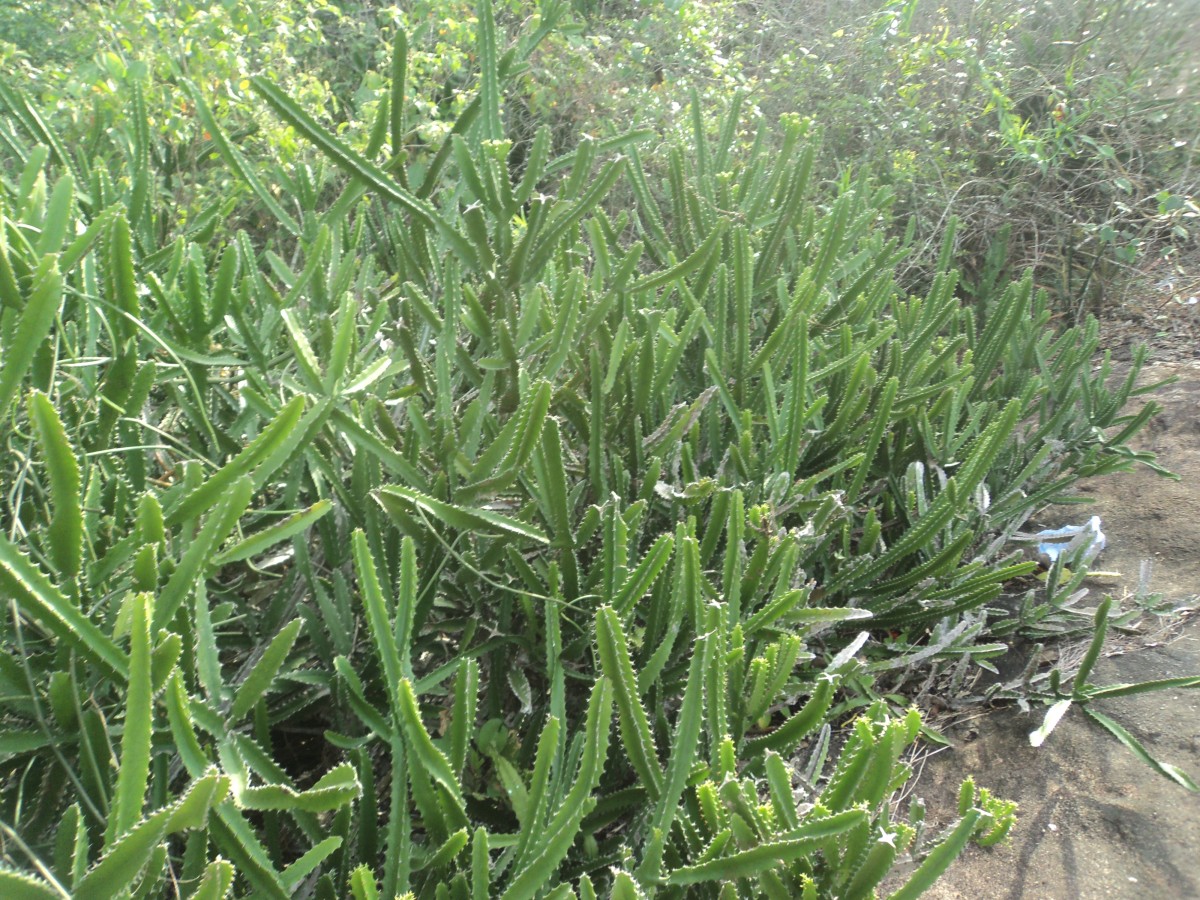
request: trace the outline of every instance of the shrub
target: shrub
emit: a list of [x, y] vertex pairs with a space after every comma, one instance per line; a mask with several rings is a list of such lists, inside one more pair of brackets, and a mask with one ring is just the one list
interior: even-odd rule
[[1182, 5], [1154, 1], [1016, 4], [1004, 0], [936, 5], [910, 2], [821, 5], [764, 4], [747, 24], [758, 42], [746, 41], [741, 59], [748, 76], [761, 82], [759, 103], [768, 117], [796, 108], [819, 119], [827, 131], [830, 169], [866, 169], [893, 188], [916, 240], [905, 283], [928, 284], [947, 218], [961, 220], [956, 255], [972, 287], [1001, 227], [1011, 229], [1003, 257], [1011, 273], [1030, 268], [1058, 306], [1081, 319], [1086, 311], [1100, 311], [1130, 268], [1154, 253], [1169, 253], [1192, 238], [1154, 199], [1161, 191], [1180, 210], [1195, 191], [1197, 97], [1187, 87], [1189, 11]]
[[[860, 179], [825, 197], [809, 182], [818, 139], [798, 117], [786, 118], [780, 142], [738, 146], [739, 107], [664, 150], [661, 182], [640, 164], [644, 131], [584, 142], [558, 157], [543, 127], [514, 178], [499, 97], [535, 42], [505, 53], [486, 2], [479, 9], [480, 89], [431, 158], [406, 166], [404, 119], [360, 154], [267, 79], [252, 80], [264, 103], [347, 177], [317, 181], [300, 166], [279, 198], [209, 116], [215, 146], [254, 199], [254, 213], [288, 234], [289, 259], [243, 230], [221, 248], [184, 225], [163, 226], [148, 155], [96, 158], [69, 152], [18, 89], [6, 88], [5, 140], [20, 151], [20, 174], [3, 182], [0, 414], [10, 426], [0, 579], [14, 614], [0, 626], [4, 716], [0, 805], [20, 853], [0, 886], [32, 896], [177, 893], [354, 896], [691, 896], [754, 890], [772, 896], [869, 895], [903, 849], [924, 858], [900, 898], [927, 887], [969, 841], [996, 842], [1012, 827], [1013, 807], [967, 783], [956, 822], [926, 838], [920, 808], [893, 808], [921, 717], [879, 698], [873, 679], [937, 659], [984, 662], [1004, 649], [996, 634], [1019, 634], [1059, 614], [1057, 593], [1020, 615], [995, 602], [1033, 568], [1008, 541], [1033, 509], [1068, 494], [1076, 478], [1145, 461], [1125, 444], [1154, 411], [1121, 417], [1139, 368], [1114, 388], [1091, 366], [1096, 326], [1055, 333], [1028, 276], [973, 305], [960, 301], [948, 251], [927, 295], [904, 295], [896, 286], [897, 242], [886, 237], [891, 194]], [[606, 213], [603, 199], [622, 180], [634, 202]], [[128, 146], [139, 147], [140, 96], [132, 92]], [[862, 712], [838, 743], [836, 709]], [[389, 104], [400, 109], [405, 82], [395, 78]]]

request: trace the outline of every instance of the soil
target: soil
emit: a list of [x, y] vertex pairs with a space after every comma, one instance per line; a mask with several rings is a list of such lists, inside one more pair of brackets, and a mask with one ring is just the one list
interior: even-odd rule
[[[925, 758], [911, 793], [925, 799], [934, 835], [954, 815], [958, 786], [967, 774], [998, 795], [1019, 802], [1019, 822], [1008, 842], [991, 849], [970, 848], [925, 896], [939, 900], [1055, 900], [1200, 898], [1200, 797], [1152, 770], [1076, 708], [1071, 710], [1040, 749], [1031, 746], [1028, 735], [1041, 724], [1045, 706], [1024, 711], [1011, 706], [973, 713], [946, 731], [954, 745]], [[1200, 674], [1200, 568], [1200, 304], [1186, 302], [1200, 291], [1196, 278], [1191, 284], [1148, 282], [1141, 301], [1128, 303], [1102, 329], [1115, 360], [1128, 359], [1134, 343], [1150, 344], [1150, 361], [1142, 375], [1147, 384], [1174, 376], [1179, 380], [1152, 395], [1163, 408], [1135, 442], [1135, 448], [1153, 450], [1161, 464], [1181, 477], [1173, 482], [1143, 467], [1131, 473], [1089, 480], [1080, 489], [1095, 501], [1091, 506], [1047, 511], [1038, 527], [1085, 521], [1093, 514], [1101, 517], [1108, 546], [1095, 565], [1118, 575], [1090, 581], [1088, 603], [1111, 593], [1128, 610], [1148, 591], [1161, 596], [1160, 614], [1145, 615], [1136, 634], [1114, 634], [1091, 680], [1102, 685]], [[1123, 725], [1159, 760], [1174, 764], [1200, 782], [1200, 689], [1148, 693], [1096, 705]], [[884, 886], [883, 897], [903, 881], [899, 870]]]

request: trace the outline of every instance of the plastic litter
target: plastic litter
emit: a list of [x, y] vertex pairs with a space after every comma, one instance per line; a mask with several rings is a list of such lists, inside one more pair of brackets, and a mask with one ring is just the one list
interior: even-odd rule
[[1106, 547], [1106, 538], [1101, 528], [1101, 520], [1099, 516], [1092, 516], [1087, 523], [1080, 525], [1070, 525], [1059, 528], [1040, 531], [1033, 536], [1037, 542], [1037, 552], [1040, 559], [1047, 565], [1052, 565], [1063, 552], [1071, 551], [1083, 546], [1087, 547], [1088, 558], [1094, 558]]

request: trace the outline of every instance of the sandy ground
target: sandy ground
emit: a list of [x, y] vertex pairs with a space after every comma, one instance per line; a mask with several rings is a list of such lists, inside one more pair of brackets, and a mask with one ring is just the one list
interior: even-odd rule
[[[1045, 707], [1024, 713], [1012, 706], [972, 716], [947, 732], [955, 746], [927, 759], [913, 792], [927, 800], [931, 824], [948, 821], [962, 777], [973, 773], [978, 784], [1020, 804], [1019, 823], [1008, 843], [992, 849], [971, 848], [926, 896], [975, 900], [1088, 900], [1092, 898], [1200, 898], [1200, 798], [1150, 769], [1078, 710], [1071, 710], [1042, 748], [1032, 748], [1027, 737], [1040, 723]], [[1138, 439], [1137, 446], [1157, 452], [1161, 464], [1183, 477], [1176, 483], [1143, 468], [1133, 473], [1092, 480], [1081, 487], [1096, 502], [1090, 507], [1048, 511], [1044, 525], [1100, 515], [1109, 545], [1096, 565], [1121, 577], [1092, 583], [1090, 601], [1110, 593], [1127, 601], [1137, 588], [1143, 559], [1152, 561], [1149, 587], [1185, 613], [1179, 618], [1148, 617], [1139, 635], [1114, 635], [1092, 678], [1093, 683], [1118, 683], [1200, 674], [1200, 615], [1187, 614], [1200, 600], [1200, 344], [1173, 346], [1144, 372], [1148, 382], [1174, 375], [1180, 380], [1154, 395], [1164, 409]], [[1097, 706], [1131, 731], [1157, 759], [1175, 764], [1200, 782], [1200, 689], [1147, 693]]]

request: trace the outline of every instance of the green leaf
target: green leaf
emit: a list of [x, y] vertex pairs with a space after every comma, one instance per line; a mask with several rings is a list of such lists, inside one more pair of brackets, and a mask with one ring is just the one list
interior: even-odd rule
[[477, 38], [480, 67], [482, 118], [482, 136], [484, 140], [499, 140], [503, 138], [503, 128], [500, 116], [500, 96], [497, 33], [493, 10], [493, 0], [478, 0], [477, 7], [478, 26], [477, 31]]
[[46, 466], [54, 509], [53, 517], [47, 532], [50, 555], [60, 575], [72, 580], [78, 575], [82, 564], [83, 542], [83, 517], [81, 502], [79, 465], [58, 412], [45, 394], [35, 390], [29, 396], [29, 413], [37, 432]]
[[894, 376], [886, 382], [881, 398], [872, 406], [871, 413], [873, 417], [872, 428], [863, 446], [863, 459], [846, 494], [846, 503], [855, 503], [865, 483], [885, 431], [892, 426], [892, 411], [894, 402], [899, 389], [899, 379]]
[[57, 266], [57, 257], [53, 254], [42, 257], [33, 278], [33, 285], [12, 337], [12, 341], [4, 347], [3, 365], [0, 365], [0, 421], [6, 418], [10, 406], [29, 370], [37, 352], [49, 334], [63, 297], [63, 281]]
[[166, 829], [168, 834], [173, 834], [183, 831], [204, 828], [208, 820], [210, 811], [224, 800], [230, 788], [230, 781], [228, 777], [217, 772], [216, 768], [210, 766], [201, 777], [195, 780], [188, 788], [180, 800], [160, 812], [167, 814]]
[[229, 715], [229, 723], [235, 723], [241, 720], [271, 688], [277, 675], [287, 658], [303, 624], [302, 619], [294, 619], [283, 628], [272, 640], [245, 680], [238, 688]]
[[183, 678], [180, 670], [176, 669], [169, 678], [164, 698], [166, 702], [171, 735], [180, 759], [188, 773], [195, 777], [200, 777], [207, 769], [209, 762], [195, 732], [190, 705], [190, 699], [184, 686]]
[[512, 443], [509, 447], [500, 466], [501, 470], [520, 471], [529, 460], [540, 439], [552, 397], [552, 385], [547, 381], [539, 380], [531, 389], [520, 411], [517, 429]]
[[589, 801], [603, 774], [607, 754], [612, 712], [612, 686], [606, 677], [601, 677], [595, 683], [589, 703], [583, 735], [584, 745], [575, 782], [539, 838], [535, 854], [522, 869], [516, 871], [508, 888], [502, 896], [502, 900], [530, 900], [547, 885], [579, 835], [579, 826], [590, 805]]
[[488, 832], [480, 826], [474, 833], [472, 843], [472, 854], [471, 883], [472, 887], [471, 900], [489, 900], [490, 876], [490, 864], [488, 840]]
[[[454, 691], [454, 704], [452, 708], [450, 727], [450, 759], [453, 769], [460, 777], [466, 765], [469, 742], [474, 733], [479, 689], [479, 661], [470, 657], [460, 661]], [[510, 669], [510, 684], [513, 672], [520, 672], [520, 669]], [[529, 691], [527, 679], [524, 683], [525, 692]]]
[[768, 734], [748, 740], [745, 745], [747, 753], [754, 755], [770, 750], [781, 752], [794, 748], [802, 739], [824, 725], [826, 714], [832, 702], [836, 687], [840, 680], [836, 675], [822, 674], [805, 705], [782, 725]]
[[332, 502], [326, 499], [321, 499], [308, 508], [246, 537], [215, 556], [212, 561], [215, 566], [252, 558], [280, 543], [304, 532], [333, 508]]
[[353, 348], [359, 314], [359, 304], [351, 293], [347, 292], [343, 298], [338, 315], [338, 322], [327, 368], [325, 379], [322, 386], [326, 394], [333, 395], [337, 386], [343, 382], [347, 372], [351, 352]]
[[484, 509], [463, 507], [438, 500], [411, 488], [393, 485], [382, 488], [377, 492], [376, 499], [389, 514], [404, 513], [416, 510], [460, 531], [506, 535], [549, 544], [549, 539], [540, 531], [520, 521]]
[[287, 447], [295, 441], [297, 426], [304, 411], [305, 401], [302, 396], [296, 396], [282, 408], [276, 417], [239, 453], [176, 504], [166, 515], [165, 523], [168, 528], [198, 517], [218, 503], [231, 489], [237, 480], [260, 469], [256, 474], [260, 477], [266, 474], [264, 462], [273, 457], [280, 448]]
[[967, 459], [918, 521], [909, 527], [887, 551], [877, 557], [864, 557], [844, 568], [831, 584], [825, 586], [829, 595], [852, 589], [876, 579], [892, 566], [917, 551], [926, 548], [934, 535], [948, 524], [959, 511], [960, 498], [969, 497], [991, 469], [1016, 425], [1021, 414], [1022, 402], [1014, 398], [1005, 407], [1001, 415], [991, 422], [976, 441]]
[[181, 79], [182, 85], [193, 100], [198, 118], [229, 167], [249, 186], [260, 201], [293, 236], [299, 237], [302, 233], [302, 228], [291, 215], [285, 211], [258, 177], [253, 168], [230, 141], [207, 105], [199, 89], [189, 80]]
[[40, 749], [54, 743], [54, 738], [43, 731], [25, 730], [17, 730], [10, 728], [0, 733], [0, 759], [14, 755]]
[[320, 392], [326, 383], [315, 353], [306, 335], [302, 323], [295, 309], [282, 309], [279, 316], [284, 323], [293, 351], [298, 366], [309, 390], [315, 392]]
[[69, 900], [70, 895], [64, 890], [55, 890], [46, 882], [36, 877], [8, 869], [0, 868], [0, 895], [9, 900]]
[[728, 881], [750, 877], [812, 853], [820, 848], [828, 838], [860, 825], [866, 820], [866, 812], [856, 809], [817, 819], [783, 834], [779, 838], [755, 847], [695, 865], [674, 870], [664, 879], [668, 885], [681, 885]]
[[255, 896], [260, 895], [278, 900], [288, 900], [293, 894], [285, 886], [279, 873], [274, 869], [267, 851], [261, 844], [241, 813], [228, 800], [217, 807], [218, 816], [210, 825], [210, 833], [214, 843], [234, 864], [238, 872], [253, 889]]
[[352, 710], [372, 732], [382, 738], [388, 738], [393, 731], [384, 715], [367, 701], [361, 680], [345, 656], [337, 656], [334, 661], [335, 669], [345, 682], [350, 692], [349, 703]]
[[235, 872], [234, 868], [228, 861], [217, 859], [207, 865], [191, 900], [225, 900], [231, 890]]
[[[632, 149], [637, 144], [656, 139], [661, 135], [653, 129], [646, 128], [633, 130], [594, 141], [591, 151], [593, 157], [628, 148]], [[568, 168], [574, 169], [578, 164], [582, 143], [580, 147], [556, 158], [547, 164], [545, 174], [550, 175]]]
[[772, 751], [767, 751], [764, 761], [764, 773], [772, 810], [780, 823], [785, 827], [794, 828], [799, 826], [799, 816], [792, 787], [792, 768], [782, 757]]
[[470, 841], [467, 829], [463, 828], [455, 832], [430, 856], [414, 869], [414, 871], [429, 870], [435, 871], [444, 867], [452, 862], [466, 847]]
[[397, 27], [393, 47], [390, 94], [390, 132], [391, 152], [393, 157], [398, 157], [404, 151], [404, 116], [406, 99], [405, 95], [408, 59], [408, 33], [401, 27]]
[[333, 768], [307, 790], [299, 791], [282, 784], [272, 784], [259, 787], [244, 788], [235, 798], [239, 806], [246, 809], [301, 811], [311, 813], [322, 813], [337, 809], [357, 799], [361, 793], [361, 786], [354, 765], [344, 764]]
[[223, 703], [225, 692], [225, 685], [221, 670], [220, 653], [218, 648], [205, 584], [201, 581], [194, 593], [193, 602], [193, 630], [195, 644], [196, 672], [200, 684], [211, 701], [216, 704]]
[[154, 629], [166, 628], [174, 617], [179, 608], [195, 589], [197, 582], [205, 578], [217, 547], [234, 528], [250, 502], [253, 486], [249, 477], [241, 476], [234, 482], [209, 515], [199, 532], [189, 545], [173, 574], [160, 594], [155, 610]]
[[876, 838], [865, 858], [862, 860], [842, 895], [847, 900], [868, 900], [875, 897], [874, 888], [887, 874], [892, 867], [899, 849], [896, 844], [896, 834], [885, 833]]
[[336, 165], [352, 177], [359, 179], [381, 196], [398, 204], [428, 227], [439, 232], [450, 244], [463, 262], [469, 265], [475, 259], [469, 241], [439, 217], [432, 205], [405, 190], [379, 169], [325, 130], [304, 110], [273, 84], [258, 75], [250, 79], [251, 85], [283, 119], [314, 144]]
[[379, 888], [370, 866], [364, 864], [357, 867], [350, 877], [350, 889], [355, 900], [379, 900]]
[[670, 834], [673, 823], [680, 810], [680, 803], [698, 753], [698, 743], [703, 717], [703, 697], [704, 671], [710, 651], [710, 638], [702, 637], [694, 644], [683, 698], [677, 718], [662, 794], [651, 818], [651, 828], [665, 835]]
[[529, 202], [538, 184], [544, 176], [552, 139], [552, 132], [548, 125], [542, 124], [536, 132], [526, 159], [526, 166], [522, 178], [515, 191], [516, 200], [523, 206]]
[[61, 641], [72, 647], [112, 676], [123, 682], [129, 678], [129, 660], [112, 640], [106, 635], [50, 581], [48, 577], [4, 535], [0, 533], [0, 583], [6, 595], [14, 599], [22, 612], [45, 628]]
[[613, 684], [619, 712], [620, 731], [627, 754], [651, 800], [658, 800], [661, 794], [662, 773], [657, 757], [657, 751], [646, 713], [641, 704], [638, 685], [624, 632], [612, 607], [601, 607], [596, 614], [596, 637], [598, 650], [604, 673]]
[[132, 598], [133, 621], [131, 627], [128, 691], [124, 698], [126, 711], [116, 789], [109, 817], [106, 845], [111, 847], [116, 839], [130, 829], [141, 817], [148, 787], [153, 725], [153, 697], [150, 623], [152, 618], [153, 600], [151, 594], [141, 593]]
[[47, 204], [46, 213], [41, 224], [41, 232], [35, 250], [40, 255], [59, 252], [67, 235], [74, 209], [74, 181], [69, 172], [58, 179]]
[[606, 164], [584, 195], [578, 200], [574, 201], [567, 211], [553, 219], [547, 226], [539, 242], [532, 248], [528, 263], [524, 270], [526, 277], [531, 273], [538, 273], [543, 270], [560, 243], [585, 215], [595, 210], [619, 176], [622, 168], [622, 160], [613, 160]]
[[903, 886], [889, 896], [888, 900], [914, 900], [929, 889], [963, 851], [975, 830], [983, 813], [979, 808], [970, 810], [956, 825], [949, 835], [935, 847]]
[[176, 832], [203, 827], [209, 812], [222, 798], [228, 788], [228, 779], [213, 773], [192, 784], [187, 794], [176, 805], [161, 810], [141, 822], [117, 841], [100, 861], [90, 869], [74, 890], [74, 900], [107, 900], [122, 895], [136, 880], [151, 858], [163, 837]]
[[642, 892], [635, 881], [628, 873], [622, 871], [617, 873], [609, 896], [611, 900], [644, 900], [646, 895]]
[[172, 632], [162, 637], [154, 649], [152, 657], [152, 694], [157, 695], [165, 686], [167, 681], [173, 672], [182, 652], [182, 639], [179, 634]]
[[752, 635], [782, 618], [788, 625], [827, 625], [873, 618], [871, 611], [858, 608], [801, 607], [797, 605], [807, 599], [808, 593], [800, 588], [780, 595], [765, 605], [745, 622], [744, 629], [747, 636]]
[[533, 771], [527, 796], [526, 817], [522, 825], [516, 851], [515, 867], [518, 871], [529, 861], [532, 852], [539, 846], [539, 836], [546, 819], [546, 813], [550, 800], [549, 782], [552, 766], [561, 765], [559, 750], [560, 719], [552, 715], [547, 718], [538, 742]]
[[364, 391], [381, 380], [395, 375], [407, 368], [407, 363], [383, 357], [370, 364], [358, 374], [355, 380], [345, 386], [342, 391], [342, 395], [349, 397]]
[[282, 874], [285, 885], [294, 892], [305, 879], [331, 855], [343, 845], [343, 839], [339, 836], [334, 835], [320, 841], [287, 868]]
[[1097, 688], [1088, 688], [1086, 692], [1086, 699], [1091, 700], [1127, 696], [1154, 691], [1181, 688], [1200, 688], [1200, 676], [1186, 676], [1182, 677], [1145, 681], [1143, 682], [1115, 684]]
[[115, 308], [110, 317], [111, 325], [120, 339], [133, 334], [134, 325], [130, 320], [138, 321], [140, 314], [140, 305], [137, 278], [134, 264], [131, 231], [128, 220], [123, 217], [115, 217], [110, 230], [108, 246], [108, 263], [114, 294], [112, 298]]
[[398, 645], [395, 639], [389, 600], [385, 598], [376, 566], [365, 535], [361, 529], [356, 529], [351, 538], [356, 573], [367, 618], [367, 624], [382, 666], [394, 718], [399, 720], [401, 713], [399, 682], [405, 672], [402, 661], [404, 649]]
[[613, 598], [613, 606], [619, 615], [626, 616], [634, 606], [654, 585], [671, 558], [674, 546], [674, 537], [669, 534], [662, 534], [646, 553], [642, 560], [626, 578]]
[[1088, 705], [1082, 708], [1089, 716], [1112, 734], [1139, 759], [1157, 772], [1192, 792], [1200, 792], [1200, 786], [1189, 776], [1176, 766], [1156, 760], [1135, 737], [1118, 723]]
[[459, 783], [447, 758], [434, 744], [422, 720], [411, 682], [406, 678], [401, 678], [398, 687], [398, 696], [401, 728], [407, 745], [436, 783], [441, 786], [455, 803], [460, 817], [466, 818], [465, 803]]
[[58, 163], [71, 173], [77, 182], [81, 179], [72, 158], [53, 131], [48, 127], [36, 107], [28, 101], [23, 92], [14, 88], [4, 79], [0, 78], [0, 97], [20, 122], [22, 126], [34, 139], [38, 144], [44, 146], [53, 156]]
[[1073, 681], [1072, 694], [1077, 697], [1082, 696], [1086, 690], [1088, 678], [1101, 653], [1108, 629], [1108, 616], [1114, 602], [1111, 595], [1105, 597], [1099, 605], [1095, 613], [1094, 620], [1093, 637]]

